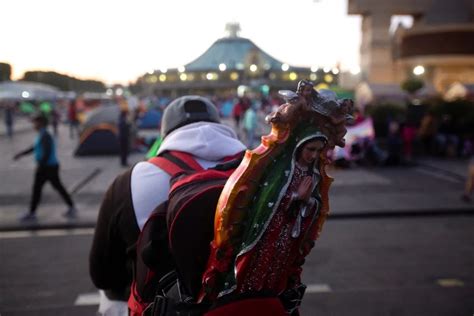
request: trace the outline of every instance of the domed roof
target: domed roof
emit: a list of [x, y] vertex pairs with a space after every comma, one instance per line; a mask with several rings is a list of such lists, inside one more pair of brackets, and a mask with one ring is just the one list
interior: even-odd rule
[[219, 70], [219, 65], [224, 63], [227, 70], [241, 70], [253, 64], [266, 70], [281, 70], [282, 62], [274, 58], [262, 50], [249, 39], [236, 36], [232, 36], [222, 38], [213, 43], [209, 49], [196, 59], [185, 66], [186, 71], [200, 71]]

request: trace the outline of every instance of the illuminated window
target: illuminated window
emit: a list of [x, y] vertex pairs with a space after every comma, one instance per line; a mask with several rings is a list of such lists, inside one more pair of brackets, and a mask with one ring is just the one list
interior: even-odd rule
[[323, 89], [327, 89], [330, 87], [325, 83], [321, 83], [317, 85], [316, 88], [318, 90]]
[[251, 72], [256, 72], [258, 69], [257, 65], [253, 64], [252, 64], [249, 69], [250, 69]]
[[162, 82], [166, 81], [167, 78], [165, 74], [161, 74], [159, 77], [159, 81]]
[[222, 63], [220, 64], [219, 65], [219, 70], [221, 71], [225, 71], [227, 69], [226, 64]]
[[239, 79], [239, 74], [236, 72], [232, 72], [230, 75], [230, 79], [234, 81], [235, 81]]
[[327, 74], [324, 76], [324, 80], [329, 83], [331, 83], [333, 80], [333, 76], [329, 74]]
[[289, 65], [285, 63], [281, 66], [282, 71], [288, 71], [289, 69]]
[[218, 75], [215, 73], [207, 73], [206, 75], [206, 79], [209, 80], [216, 80], [218, 79]]
[[291, 72], [289, 75], [290, 80], [294, 81], [295, 80], [299, 77], [298, 76], [295, 72]]
[[317, 76], [315, 73], [311, 73], [310, 76], [310, 80], [315, 81], [316, 81], [318, 77]]
[[186, 81], [187, 79], [187, 74], [183, 73], [181, 74], [180, 75], [180, 80], [182, 81]]

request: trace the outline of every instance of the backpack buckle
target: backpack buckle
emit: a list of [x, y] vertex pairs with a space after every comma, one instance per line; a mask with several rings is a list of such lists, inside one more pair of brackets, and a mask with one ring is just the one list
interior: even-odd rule
[[148, 306], [143, 313], [143, 316], [166, 316], [168, 311], [169, 300], [170, 299], [166, 297], [161, 295], [156, 295], [154, 300], [153, 303]]

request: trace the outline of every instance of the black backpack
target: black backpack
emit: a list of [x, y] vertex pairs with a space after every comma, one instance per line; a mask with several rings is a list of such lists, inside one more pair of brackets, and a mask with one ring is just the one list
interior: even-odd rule
[[193, 158], [190, 154], [176, 151], [169, 151], [148, 161], [159, 167], [171, 176], [168, 200], [157, 207], [152, 213], [145, 224], [140, 234], [136, 247], [137, 251], [130, 297], [128, 303], [131, 315], [176, 315], [177, 310], [182, 315], [201, 315], [208, 307], [200, 304], [195, 304], [195, 299], [198, 295], [201, 288], [201, 278], [206, 266], [210, 251], [210, 243], [213, 239], [214, 219], [217, 202], [227, 180], [240, 163], [243, 157], [243, 153], [224, 159], [223, 163], [207, 170], [202, 168]]

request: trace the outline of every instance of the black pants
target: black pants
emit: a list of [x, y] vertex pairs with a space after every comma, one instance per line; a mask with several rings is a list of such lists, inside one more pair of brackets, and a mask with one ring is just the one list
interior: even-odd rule
[[38, 205], [41, 199], [42, 190], [45, 183], [49, 181], [53, 187], [61, 196], [68, 206], [73, 207], [73, 201], [61, 182], [59, 176], [59, 165], [55, 166], [38, 166], [36, 170], [33, 187], [33, 193], [30, 206], [30, 213], [35, 213]]
[[120, 138], [119, 141], [120, 161], [122, 166], [127, 166], [128, 164], [127, 157], [128, 159], [129, 146], [129, 142], [128, 138], [124, 137], [122, 138]]

